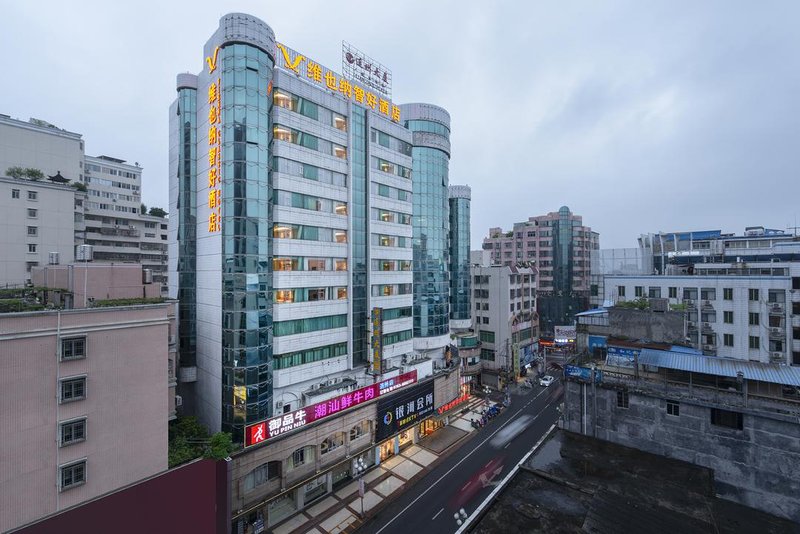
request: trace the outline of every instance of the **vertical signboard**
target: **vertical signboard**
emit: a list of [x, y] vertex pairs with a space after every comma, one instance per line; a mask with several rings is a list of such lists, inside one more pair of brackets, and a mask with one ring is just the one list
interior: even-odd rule
[[374, 373], [379, 374], [382, 372], [383, 345], [382, 339], [383, 333], [383, 324], [382, 313], [383, 309], [378, 307], [374, 307], [371, 312], [372, 332], [372, 368]]
[[[221, 172], [221, 137], [220, 133], [221, 115], [221, 79], [218, 75], [217, 79], [213, 79], [207, 90], [207, 101], [209, 105], [207, 142], [208, 146], [208, 206], [211, 210], [208, 219], [208, 233], [220, 232], [221, 220], [220, 176]], [[216, 47], [212, 56], [205, 58], [210, 76], [217, 70], [219, 47]]]

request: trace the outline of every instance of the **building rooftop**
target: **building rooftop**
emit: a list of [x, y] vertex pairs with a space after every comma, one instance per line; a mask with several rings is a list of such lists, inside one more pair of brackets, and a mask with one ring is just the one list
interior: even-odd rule
[[600, 534], [639, 533], [687, 534], [721, 532], [800, 533], [800, 526], [787, 520], [716, 497], [713, 490], [714, 474], [710, 469], [565, 431], [560, 430], [553, 433], [521, 468], [471, 531], [476, 533], [587, 532]]

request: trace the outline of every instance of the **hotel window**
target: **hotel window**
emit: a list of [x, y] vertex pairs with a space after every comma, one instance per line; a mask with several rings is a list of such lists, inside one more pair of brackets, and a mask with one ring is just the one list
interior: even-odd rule
[[726, 300], [733, 300], [733, 288], [723, 288], [723, 299]]
[[288, 290], [275, 290], [274, 293], [276, 303], [294, 303], [294, 290]]
[[733, 324], [734, 320], [733, 318], [734, 316], [733, 311], [724, 311], [723, 314], [723, 322], [727, 324]]
[[678, 402], [671, 401], [667, 401], [666, 406], [667, 415], [677, 417], [679, 417], [680, 413], [680, 406]]
[[345, 287], [338, 287], [340, 288], [336, 288], [337, 299], [339, 300], [343, 300], [347, 299], [347, 288]]
[[347, 260], [345, 259], [335, 259], [334, 262], [334, 267], [336, 271], [346, 271], [347, 269]]
[[37, 218], [38, 216], [38, 211], [37, 209], [29, 208], [27, 210], [27, 214], [28, 218]]
[[760, 349], [760, 337], [758, 336], [749, 336], [749, 349]]
[[20, 197], [20, 190], [18, 189], [12, 189], [11, 194], [12, 192], [12, 199], [19, 199]]
[[733, 347], [734, 345], [734, 338], [733, 334], [723, 334], [723, 342], [724, 346]]
[[295, 271], [300, 270], [299, 258], [285, 257], [280, 258], [273, 258], [273, 271]]
[[333, 144], [332, 147], [332, 155], [342, 159], [346, 159], [347, 157], [347, 152], [345, 147], [339, 145]]
[[338, 201], [333, 201], [333, 206], [334, 206], [333, 210], [335, 214], [342, 215], [346, 215], [348, 214], [347, 205], [346, 203]]
[[28, 226], [27, 229], [27, 235], [31, 237], [34, 237], [38, 235], [38, 227], [34, 226]]
[[327, 270], [326, 267], [326, 260], [321, 258], [307, 258], [307, 271], [323, 271]]
[[61, 361], [67, 361], [87, 358], [86, 357], [86, 337], [75, 337], [77, 338], [62, 339], [61, 344]]
[[758, 301], [759, 299], [759, 289], [750, 288], [748, 292], [748, 296], [750, 301]]
[[725, 410], [715, 408], [711, 408], [711, 424], [717, 426], [725, 427], [738, 430], [743, 430], [743, 417], [742, 413]]
[[326, 288], [313, 288], [313, 289], [307, 289], [308, 295], [307, 301], [315, 301], [326, 300]]
[[59, 467], [59, 491], [63, 491], [75, 487], [82, 485], [86, 482], [86, 460], [82, 460]]
[[86, 440], [86, 417], [79, 419], [60, 423], [60, 429], [59, 433], [60, 437], [60, 441], [59, 446], [63, 447]]
[[334, 230], [334, 241], [338, 243], [347, 243], [347, 232], [344, 230]]

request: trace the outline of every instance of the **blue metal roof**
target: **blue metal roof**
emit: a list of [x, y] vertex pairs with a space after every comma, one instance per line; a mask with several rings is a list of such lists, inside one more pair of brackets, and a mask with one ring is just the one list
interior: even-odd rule
[[745, 379], [785, 385], [800, 386], [800, 367], [761, 363], [725, 358], [688, 354], [680, 352], [643, 349], [638, 358], [639, 364], [713, 375], [735, 378], [738, 372], [742, 372]]
[[580, 317], [587, 316], [607, 314], [608, 310], [605, 308], [597, 308], [590, 310], [586, 311], [575, 314], [576, 317]]

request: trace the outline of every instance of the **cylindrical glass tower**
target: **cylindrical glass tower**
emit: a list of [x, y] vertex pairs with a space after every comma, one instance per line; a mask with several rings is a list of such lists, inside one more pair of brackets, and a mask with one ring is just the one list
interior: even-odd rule
[[452, 330], [469, 329], [471, 322], [471, 295], [470, 272], [470, 210], [471, 190], [469, 186], [453, 185], [449, 187], [449, 193], [450, 249], [450, 326]]
[[[434, 105], [417, 103], [400, 106], [405, 127], [413, 131], [413, 168], [412, 172], [413, 190], [413, 270], [414, 274], [413, 293], [413, 335], [415, 339], [415, 349], [420, 350], [443, 348], [449, 341], [449, 246], [448, 242], [449, 224], [449, 209], [448, 192], [450, 145], [450, 115], [443, 109]], [[429, 343], [423, 338], [442, 338]]]

